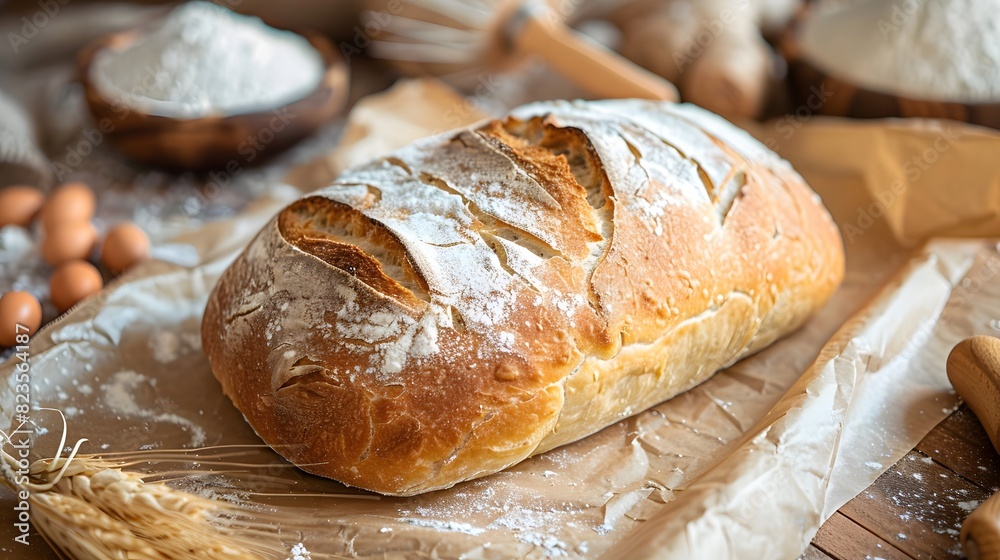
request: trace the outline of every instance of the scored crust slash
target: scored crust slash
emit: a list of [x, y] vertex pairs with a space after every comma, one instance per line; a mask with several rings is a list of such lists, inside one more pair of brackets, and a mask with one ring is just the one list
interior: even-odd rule
[[212, 368], [227, 394], [264, 441], [306, 471], [384, 494], [411, 495], [497, 472], [531, 456], [584, 437], [688, 389], [798, 327], [828, 299], [843, 278], [844, 254], [838, 230], [818, 198], [785, 161], [724, 120], [694, 106], [633, 100], [589, 102], [546, 102], [520, 107], [508, 117], [428, 138], [342, 175], [335, 183], [288, 206], [264, 228], [221, 278], [209, 300], [201, 333]]

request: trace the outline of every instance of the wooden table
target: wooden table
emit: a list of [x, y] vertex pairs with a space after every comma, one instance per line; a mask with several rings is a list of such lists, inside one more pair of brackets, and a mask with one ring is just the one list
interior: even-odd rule
[[912, 451], [875, 481], [873, 485], [843, 507], [823, 525], [802, 558], [806, 560], [917, 559], [964, 558], [958, 538], [962, 522], [974, 508], [1000, 488], [1000, 458], [978, 420], [968, 407], [963, 405], [935, 428]]

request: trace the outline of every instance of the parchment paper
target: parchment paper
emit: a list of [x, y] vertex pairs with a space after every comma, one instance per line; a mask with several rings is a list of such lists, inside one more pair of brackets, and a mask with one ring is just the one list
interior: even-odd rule
[[[241, 461], [256, 463], [277, 481], [266, 488], [257, 480], [202, 461], [200, 470], [217, 468], [219, 475], [193, 475], [176, 483], [181, 489], [223, 499], [266, 502], [282, 515], [281, 535], [287, 551], [300, 542], [315, 559], [338, 556], [370, 558], [423, 556], [446, 558], [568, 557], [647, 558], [796, 558], [808, 544], [821, 523], [903, 455], [957, 404], [943, 371], [946, 353], [960, 338], [993, 330], [1000, 315], [1000, 256], [995, 243], [984, 239], [934, 240], [911, 252], [917, 229], [899, 230], [899, 224], [940, 223], [939, 208], [907, 202], [900, 220], [875, 217], [847, 241], [848, 271], [845, 283], [826, 308], [799, 331], [683, 395], [620, 422], [588, 438], [531, 459], [501, 473], [447, 490], [410, 498], [377, 497], [290, 469], [273, 451], [258, 447], [244, 449]], [[103, 452], [261, 443], [218, 387], [200, 350], [200, 318], [209, 290], [227, 265], [261, 225], [298, 191], [278, 186], [237, 216], [176, 237], [172, 243], [198, 255], [191, 263], [150, 261], [33, 338], [33, 405], [64, 409], [70, 421], [70, 438], [89, 437], [85, 452]], [[899, 159], [933, 141], [939, 131], [930, 123], [875, 123], [863, 126], [817, 118], [797, 129], [794, 140], [779, 148], [824, 198], [844, 230], [871, 203]], [[952, 146], [935, 161], [933, 174], [950, 177], [948, 184], [913, 183], [911, 197], [933, 197], [936, 189], [946, 189], [955, 223], [983, 215], [983, 200], [997, 200], [997, 170], [970, 164], [996, 157], [1000, 137], [956, 125]], [[412, 98], [407, 104], [382, 104], [362, 121], [367, 134], [349, 137], [351, 144], [392, 147], [394, 129], [421, 125], [409, 115], [430, 115]], [[37, 411], [33, 451], [39, 456], [53, 455], [60, 425], [56, 416]], [[0, 424], [9, 425], [13, 388], [5, 385], [0, 393]], [[292, 501], [254, 495], [264, 490], [297, 497]], [[177, 463], [143, 466], [154, 472], [177, 469]], [[10, 516], [9, 504], [0, 504], [0, 520]], [[7, 363], [0, 372], [8, 380], [13, 363]], [[978, 235], [1000, 235], [984, 226]], [[883, 217], [903, 211], [892, 205]], [[440, 109], [440, 97], [427, 104]]]

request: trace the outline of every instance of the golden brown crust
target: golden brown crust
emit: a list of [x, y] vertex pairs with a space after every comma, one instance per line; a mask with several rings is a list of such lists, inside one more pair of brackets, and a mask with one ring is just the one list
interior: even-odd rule
[[304, 470], [386, 494], [410, 495], [496, 472], [533, 454], [576, 440], [693, 386], [720, 369], [795, 329], [831, 295], [843, 276], [843, 250], [838, 231], [816, 196], [786, 163], [720, 118], [690, 106], [634, 101], [547, 103], [521, 107], [509, 118], [426, 139], [372, 164], [347, 172], [332, 185], [290, 206], [265, 228], [223, 276], [209, 300], [203, 325], [204, 348], [225, 391], [265, 441]]

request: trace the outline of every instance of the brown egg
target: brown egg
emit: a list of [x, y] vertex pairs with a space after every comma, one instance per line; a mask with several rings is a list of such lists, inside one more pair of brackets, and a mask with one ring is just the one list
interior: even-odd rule
[[0, 190], [0, 228], [9, 225], [17, 225], [23, 227], [27, 227], [42, 207], [44, 200], [44, 196], [40, 190], [29, 186], [13, 186]]
[[106, 234], [101, 251], [101, 260], [106, 267], [113, 272], [118, 273], [128, 269], [135, 264], [148, 258], [150, 245], [149, 238], [142, 229], [130, 222], [125, 222], [115, 226]]
[[18, 335], [30, 335], [36, 332], [41, 323], [42, 317], [41, 307], [37, 299], [29, 293], [17, 291], [12, 291], [4, 294], [0, 299], [0, 346], [10, 347], [26, 343], [25, 339], [18, 341]]
[[97, 230], [90, 221], [68, 221], [54, 224], [52, 228], [45, 232], [45, 236], [41, 244], [41, 253], [46, 262], [52, 266], [56, 266], [72, 260], [86, 260], [90, 255], [97, 239]]
[[103, 285], [103, 280], [98, 270], [88, 262], [80, 260], [66, 262], [56, 268], [50, 280], [50, 293], [52, 302], [61, 313], [85, 298], [95, 294], [100, 291]]
[[41, 213], [41, 218], [44, 229], [49, 230], [59, 223], [71, 221], [88, 221], [93, 217], [96, 204], [95, 196], [92, 190], [86, 185], [82, 183], [66, 183], [55, 189], [43, 206]]

